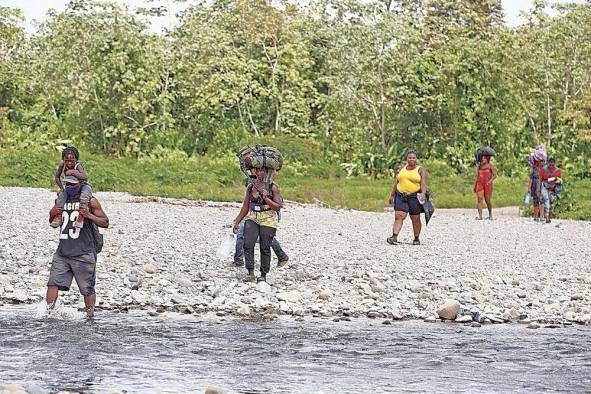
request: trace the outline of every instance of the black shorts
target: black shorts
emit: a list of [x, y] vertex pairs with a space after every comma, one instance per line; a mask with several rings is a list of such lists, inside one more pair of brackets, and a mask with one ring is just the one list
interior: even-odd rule
[[409, 213], [412, 215], [419, 215], [421, 212], [421, 205], [418, 200], [417, 193], [405, 196], [397, 192], [396, 191], [393, 206], [394, 210]]

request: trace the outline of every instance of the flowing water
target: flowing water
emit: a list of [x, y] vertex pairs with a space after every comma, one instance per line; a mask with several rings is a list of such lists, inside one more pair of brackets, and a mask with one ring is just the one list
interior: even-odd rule
[[368, 393], [401, 392], [586, 392], [591, 388], [591, 326], [574, 326], [558, 329], [545, 328], [530, 330], [521, 325], [487, 325], [480, 328], [467, 327], [456, 324], [431, 324], [420, 322], [402, 322], [385, 325], [377, 320], [355, 319], [349, 322], [335, 322], [312, 318], [296, 321], [292, 317], [266, 321], [249, 321], [211, 316], [191, 316], [166, 313], [153, 318], [141, 312], [132, 313], [98, 312], [96, 318], [86, 321], [79, 312], [61, 313], [57, 319], [37, 314], [38, 306], [2, 306], [0, 310], [0, 383], [18, 383], [34, 392], [44, 393], [67, 389], [91, 393], [109, 393], [115, 390], [125, 390], [130, 393], [186, 392], [202, 393], [207, 386], [218, 387], [228, 393]]

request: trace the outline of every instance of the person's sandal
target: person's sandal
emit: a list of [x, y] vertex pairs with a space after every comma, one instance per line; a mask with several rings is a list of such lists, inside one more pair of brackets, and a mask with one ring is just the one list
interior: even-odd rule
[[418, 239], [414, 239], [412, 243], [414, 245], [420, 245], [420, 240]]
[[398, 244], [397, 238], [398, 237], [394, 235], [392, 236], [387, 238], [387, 243], [391, 245], [395, 245]]
[[258, 277], [256, 281], [258, 282], [256, 283], [265, 282], [266, 282], [266, 275], [260, 275], [262, 276]]

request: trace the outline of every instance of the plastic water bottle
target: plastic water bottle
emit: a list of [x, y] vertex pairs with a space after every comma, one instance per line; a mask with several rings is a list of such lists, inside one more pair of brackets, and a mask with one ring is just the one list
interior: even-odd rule
[[231, 229], [222, 240], [216, 252], [216, 256], [223, 261], [228, 261], [232, 260], [235, 247], [235, 235]]
[[523, 199], [523, 203], [526, 207], [527, 205], [528, 207], [530, 200], [531, 197], [529, 193], [525, 193]]

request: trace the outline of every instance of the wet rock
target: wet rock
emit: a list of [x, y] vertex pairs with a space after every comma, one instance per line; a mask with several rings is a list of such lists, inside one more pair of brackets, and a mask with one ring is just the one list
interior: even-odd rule
[[572, 294], [570, 298], [572, 301], [583, 300], [584, 298], [585, 297], [581, 294]]
[[222, 389], [215, 387], [206, 387], [205, 390], [204, 394], [224, 394], [224, 392]]
[[540, 328], [540, 325], [534, 322], [529, 323], [526, 327], [526, 328], [531, 329], [536, 329]]
[[250, 308], [246, 305], [242, 305], [237, 309], [237, 313], [240, 315], [242, 315], [247, 316], [251, 314]]
[[460, 307], [460, 303], [455, 300], [448, 299], [441, 307], [437, 309], [436, 313], [441, 319], [451, 320], [455, 319], [459, 311]]
[[470, 326], [473, 327], [481, 327], [481, 323], [477, 322], [476, 323], [475, 321], [471, 323]]
[[463, 323], [472, 322], [472, 316], [470, 315], [462, 315], [464, 316], [460, 316], [455, 319], [455, 322], [459, 323]]
[[367, 313], [367, 317], [370, 318], [374, 319], [375, 318], [381, 317], [381, 313], [376, 311], [370, 311]]

